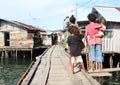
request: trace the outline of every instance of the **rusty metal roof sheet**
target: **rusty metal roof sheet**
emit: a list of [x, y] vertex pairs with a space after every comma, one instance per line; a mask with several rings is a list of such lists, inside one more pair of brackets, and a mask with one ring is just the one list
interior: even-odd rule
[[0, 21], [4, 21], [12, 23], [25, 28], [29, 30], [35, 30], [45, 32], [45, 30], [41, 28], [35, 27], [34, 26], [25, 24], [17, 21], [13, 21], [2, 19], [0, 19]]
[[11, 21], [14, 23], [18, 25], [26, 28], [30, 30], [34, 30], [45, 31], [44, 29], [32, 26], [33, 25], [29, 25], [16, 21]]

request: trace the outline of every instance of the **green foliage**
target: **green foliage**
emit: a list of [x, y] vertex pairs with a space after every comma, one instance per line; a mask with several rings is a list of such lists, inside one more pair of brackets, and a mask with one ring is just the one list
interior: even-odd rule
[[66, 46], [67, 44], [67, 39], [64, 39], [63, 42], [63, 46]]
[[43, 40], [41, 39], [42, 38], [37, 35], [33, 37], [34, 43], [34, 47], [38, 47], [43, 45]]
[[112, 38], [113, 36], [113, 35], [112, 31], [105, 31], [105, 36], [109, 38]]

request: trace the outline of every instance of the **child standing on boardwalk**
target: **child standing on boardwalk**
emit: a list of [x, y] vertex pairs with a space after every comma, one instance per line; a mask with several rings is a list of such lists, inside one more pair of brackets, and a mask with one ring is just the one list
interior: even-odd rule
[[78, 30], [75, 29], [78, 29], [74, 26], [69, 26], [68, 30], [71, 35], [69, 36], [68, 37], [68, 53], [70, 54], [71, 58], [70, 60], [72, 61], [70, 62], [71, 64], [72, 73], [74, 74], [74, 67], [75, 59], [78, 64], [79, 62], [79, 64], [85, 72], [85, 69], [82, 57], [81, 56], [81, 52], [80, 48], [81, 50], [80, 46], [80, 42], [84, 36], [80, 34], [75, 34], [78, 33]]
[[100, 25], [97, 23], [96, 22], [97, 17], [94, 13], [90, 13], [87, 17], [88, 17], [89, 23], [86, 27], [86, 33], [85, 31], [87, 45], [89, 46], [90, 52], [90, 67], [89, 71], [93, 71], [95, 69], [95, 61], [97, 65], [96, 66], [97, 66], [96, 69], [96, 70], [100, 70], [103, 68], [101, 66], [103, 58], [102, 60], [102, 40], [100, 36], [96, 37], [96, 43], [94, 43], [94, 35], [98, 34], [99, 30], [100, 29], [96, 29], [94, 28]]

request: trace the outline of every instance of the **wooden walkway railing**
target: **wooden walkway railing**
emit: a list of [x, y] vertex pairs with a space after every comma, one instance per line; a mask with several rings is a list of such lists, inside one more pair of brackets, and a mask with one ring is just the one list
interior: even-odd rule
[[19, 82], [18, 85], [101, 85], [98, 82], [89, 75], [88, 74], [81, 71], [79, 70], [81, 69], [75, 68], [76, 73], [74, 74], [71, 73], [71, 70], [69, 64], [69, 59], [67, 54], [62, 46], [58, 45], [55, 45], [51, 47], [46, 50], [42, 55], [38, 56], [38, 58], [34, 65], [31, 68], [28, 74], [24, 77], [23, 76], [24, 80], [23, 78], [20, 84]]

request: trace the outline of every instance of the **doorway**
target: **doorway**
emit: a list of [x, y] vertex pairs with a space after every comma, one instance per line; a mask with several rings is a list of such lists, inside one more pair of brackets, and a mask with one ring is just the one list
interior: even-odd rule
[[9, 41], [8, 40], [10, 39], [9, 32], [4, 32], [4, 40], [5, 46], [9, 46]]

